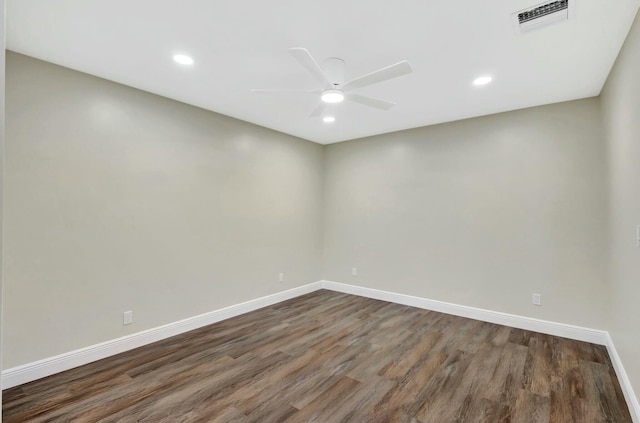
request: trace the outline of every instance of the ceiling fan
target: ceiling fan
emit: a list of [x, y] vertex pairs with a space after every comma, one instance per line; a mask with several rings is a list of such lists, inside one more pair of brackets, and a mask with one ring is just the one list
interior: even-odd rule
[[304, 93], [320, 95], [320, 101], [309, 117], [317, 117], [322, 115], [326, 108], [327, 104], [338, 103], [346, 100], [382, 110], [389, 110], [395, 103], [356, 94], [351, 91], [354, 89], [364, 87], [411, 73], [412, 69], [409, 63], [405, 60], [377, 70], [348, 81], [344, 83], [344, 61], [337, 58], [331, 58], [324, 61], [322, 69], [305, 48], [290, 48], [289, 51], [294, 58], [312, 74], [318, 82], [322, 83], [322, 88], [311, 90], [251, 89], [254, 94], [293, 93]]

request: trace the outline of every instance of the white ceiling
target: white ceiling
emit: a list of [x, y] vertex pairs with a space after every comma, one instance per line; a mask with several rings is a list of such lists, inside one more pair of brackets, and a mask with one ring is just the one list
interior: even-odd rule
[[[7, 0], [7, 45], [11, 50], [324, 144], [482, 115], [598, 95], [604, 83], [640, 5], [640, 0], [576, 0], [576, 18], [527, 35], [515, 35], [510, 14], [543, 2], [539, 0], [323, 0], [13, 0]], [[415, 70], [412, 74], [358, 90], [357, 93], [395, 102], [397, 106], [386, 112], [345, 101], [330, 110], [337, 122], [325, 125], [320, 118], [308, 118], [319, 99], [309, 94], [253, 95], [250, 88], [319, 88], [317, 81], [286, 51], [292, 47], [306, 47], [318, 62], [330, 57], [341, 57], [346, 63], [347, 80], [406, 58]], [[171, 58], [177, 52], [189, 53], [196, 61], [192, 67], [178, 66]], [[487, 73], [495, 78], [489, 86], [473, 87], [473, 78]]]

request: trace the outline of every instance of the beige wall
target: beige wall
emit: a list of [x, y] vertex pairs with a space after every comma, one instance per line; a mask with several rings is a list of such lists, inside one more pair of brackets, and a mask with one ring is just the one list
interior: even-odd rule
[[[5, 368], [27, 363], [321, 279], [322, 146], [20, 55], [9, 52], [7, 59], [7, 107], [5, 211]], [[135, 322], [129, 326], [122, 326], [122, 312], [133, 309]], [[285, 283], [277, 282], [280, 271], [285, 272]]]
[[636, 394], [640, 396], [640, 314], [638, 307], [640, 300], [640, 249], [637, 245], [636, 236], [636, 229], [640, 222], [640, 15], [638, 15], [621, 53], [607, 82], [601, 98], [605, 118], [604, 126], [609, 149], [608, 153], [610, 173], [611, 234], [612, 272], [611, 279], [612, 301], [612, 320], [610, 330], [614, 343], [621, 357]]
[[[605, 166], [598, 99], [589, 99], [506, 113], [406, 131], [327, 146], [325, 154], [324, 278], [328, 280], [359, 285], [487, 309], [595, 328], [606, 329], [608, 289], [606, 285], [608, 257]], [[532, 306], [531, 301], [533, 292], [542, 294], [543, 307]], [[358, 277], [351, 276], [351, 267], [358, 268]]]

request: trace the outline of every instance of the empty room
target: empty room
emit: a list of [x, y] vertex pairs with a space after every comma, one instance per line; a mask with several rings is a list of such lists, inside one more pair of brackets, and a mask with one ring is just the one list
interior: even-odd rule
[[335, 1], [5, 0], [3, 37], [2, 174], [1, 372], [3, 422], [151, 422], [640, 423], [640, 165], [640, 89], [640, 0], [591, 0]]

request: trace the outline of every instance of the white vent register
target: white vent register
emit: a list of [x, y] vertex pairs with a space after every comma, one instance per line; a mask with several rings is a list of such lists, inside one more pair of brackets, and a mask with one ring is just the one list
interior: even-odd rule
[[514, 13], [512, 16], [514, 27], [518, 34], [523, 34], [540, 29], [561, 22], [569, 20], [575, 16], [575, 0], [559, 0], [542, 4]]

